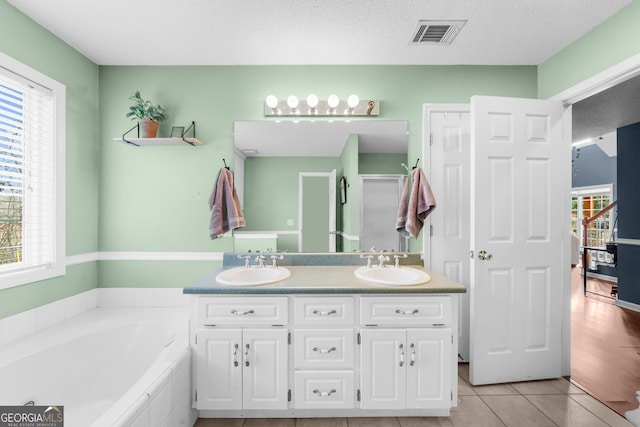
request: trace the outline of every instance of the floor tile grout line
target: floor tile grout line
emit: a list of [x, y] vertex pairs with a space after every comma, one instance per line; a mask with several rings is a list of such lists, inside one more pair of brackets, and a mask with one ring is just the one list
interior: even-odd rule
[[[598, 419], [608, 426], [612, 426], [607, 421], [603, 419], [580, 402], [571, 396], [568, 397], [575, 402]], [[608, 410], [616, 414], [617, 415], [621, 415], [614, 411], [603, 403], [599, 401], [592, 396], [587, 394], [590, 398], [597, 402], [601, 404]], [[625, 419], [627, 418], [621, 417]]]

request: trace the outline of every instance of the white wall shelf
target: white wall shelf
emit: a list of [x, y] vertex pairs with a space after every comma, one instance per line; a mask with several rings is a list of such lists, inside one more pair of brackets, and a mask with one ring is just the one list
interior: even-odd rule
[[196, 138], [192, 137], [182, 138], [178, 137], [170, 138], [114, 138], [114, 140], [125, 144], [137, 146], [158, 146], [179, 145], [183, 145], [188, 144], [193, 146], [202, 145], [202, 142]]
[[[179, 145], [188, 144], [192, 146], [202, 145], [202, 142], [196, 138], [195, 129], [195, 121], [192, 121], [190, 126], [185, 131], [184, 127], [177, 127], [172, 128], [172, 137], [166, 138], [141, 138], [137, 137], [133, 138], [127, 137], [127, 134], [131, 133], [134, 129], [137, 130], [137, 135], [140, 136], [139, 127], [138, 123], [122, 135], [122, 137], [113, 139], [116, 141], [135, 146], [156, 146]], [[174, 136], [176, 128], [177, 130], [178, 128], [180, 136]], [[193, 135], [189, 137], [185, 136], [190, 133]]]

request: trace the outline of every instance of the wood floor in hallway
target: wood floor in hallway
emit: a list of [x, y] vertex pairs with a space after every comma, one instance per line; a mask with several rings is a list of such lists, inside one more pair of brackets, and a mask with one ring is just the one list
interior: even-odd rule
[[616, 306], [614, 300], [606, 297], [610, 295], [611, 283], [589, 278], [587, 288], [590, 292], [584, 297], [583, 288], [582, 269], [576, 266], [572, 270], [571, 367], [571, 380], [597, 399], [620, 414], [638, 407], [636, 392], [640, 390], [640, 313]]

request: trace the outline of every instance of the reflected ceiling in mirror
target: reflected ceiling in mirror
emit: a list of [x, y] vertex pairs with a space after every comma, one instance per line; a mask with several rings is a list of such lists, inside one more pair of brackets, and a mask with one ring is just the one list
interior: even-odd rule
[[408, 146], [407, 129], [407, 121], [371, 120], [337, 121], [294, 121], [234, 121], [234, 134], [235, 148], [248, 157], [262, 156], [267, 157], [339, 157], [349, 134], [359, 134], [359, 153], [406, 153]]

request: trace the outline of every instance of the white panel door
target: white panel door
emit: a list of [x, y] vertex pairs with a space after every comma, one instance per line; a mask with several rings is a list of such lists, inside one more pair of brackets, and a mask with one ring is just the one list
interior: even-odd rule
[[[470, 261], [469, 257], [470, 243], [470, 191], [469, 187], [470, 177], [470, 104], [458, 105], [434, 105], [425, 107], [425, 117], [429, 142], [424, 151], [429, 150], [430, 154], [424, 157], [430, 158], [431, 187], [439, 205], [430, 216], [432, 234], [430, 238], [425, 238], [425, 258], [430, 260], [430, 269], [468, 287], [470, 282]], [[469, 293], [459, 295], [458, 352], [462, 360], [469, 361]]]
[[472, 384], [482, 384], [560, 377], [562, 366], [561, 335], [563, 274], [562, 274], [564, 218], [563, 188], [570, 184], [563, 182], [565, 157], [562, 130], [562, 104], [558, 101], [473, 96], [471, 103], [472, 150], [471, 199], [471, 246], [475, 254], [471, 266], [470, 307], [471, 313], [470, 358], [470, 379]]
[[366, 329], [361, 331], [361, 409], [400, 409], [405, 407], [406, 391], [406, 367], [407, 355], [405, 339], [406, 335], [404, 329], [384, 329], [372, 330]]
[[288, 361], [287, 353], [288, 349], [287, 338], [288, 331], [284, 329], [244, 329], [243, 334], [242, 361], [244, 373], [243, 378], [243, 409], [287, 409], [288, 405], [287, 371]]
[[242, 409], [242, 367], [241, 363], [242, 352], [240, 348], [242, 341], [242, 334], [240, 329], [218, 329], [214, 330], [198, 330], [197, 357], [197, 408], [202, 410], [217, 409]]

